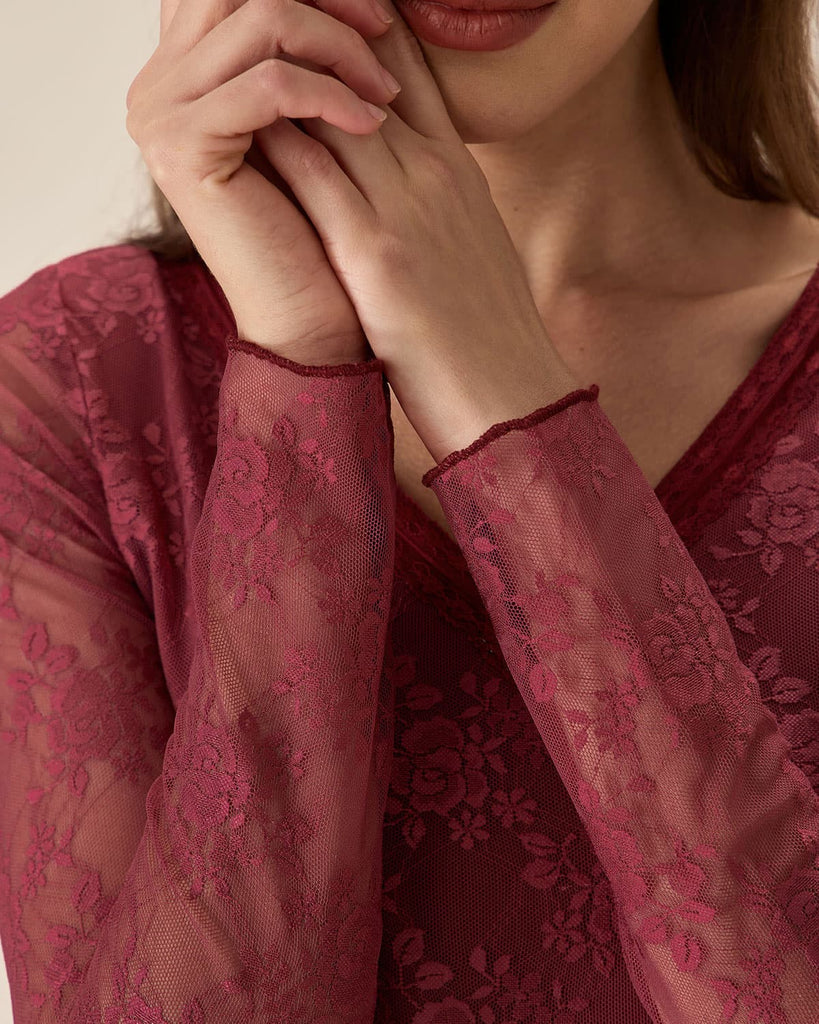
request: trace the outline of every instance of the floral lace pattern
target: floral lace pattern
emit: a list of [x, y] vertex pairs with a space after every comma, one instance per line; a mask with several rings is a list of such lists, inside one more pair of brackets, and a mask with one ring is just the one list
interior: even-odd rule
[[[674, 472], [654, 494], [599, 405], [594, 387], [492, 430], [427, 474], [458, 539], [455, 543], [395, 487], [388, 390], [380, 362], [305, 368], [238, 339], [219, 287], [199, 264], [164, 264], [125, 245], [89, 251], [42, 270], [0, 301], [0, 742], [4, 778], [0, 817], [0, 926], [16, 1021], [343, 1024], [688, 1024], [701, 1021], [812, 1023], [819, 979], [819, 655], [816, 648], [819, 510], [818, 273], [748, 379], [760, 416], [742, 423], [743, 481], [716, 501], [700, 475], [697, 508], [685, 504]], [[727, 418], [748, 407], [741, 389], [709, 429], [732, 441]]]

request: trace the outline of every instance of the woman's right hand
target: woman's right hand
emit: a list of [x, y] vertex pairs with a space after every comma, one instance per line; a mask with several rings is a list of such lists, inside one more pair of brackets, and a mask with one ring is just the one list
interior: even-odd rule
[[[369, 115], [363, 101], [384, 105], [397, 95], [381, 79], [381, 64], [362, 37], [379, 35], [388, 27], [377, 17], [371, 0], [320, 0], [333, 14], [291, 0], [162, 0], [159, 46], [131, 84], [126, 100], [128, 133], [137, 144], [154, 180], [175, 210], [201, 256], [225, 294], [236, 322], [238, 336], [300, 363], [316, 365], [365, 360], [368, 346], [354, 307], [327, 259], [321, 240], [285, 182], [269, 163], [257, 157], [278, 145], [296, 145], [303, 132], [284, 119], [318, 117], [355, 135], [376, 131], [381, 124]], [[296, 59], [318, 68], [301, 67]]]

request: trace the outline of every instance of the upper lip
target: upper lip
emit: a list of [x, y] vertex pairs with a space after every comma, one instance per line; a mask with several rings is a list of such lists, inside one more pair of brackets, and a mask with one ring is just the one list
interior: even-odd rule
[[446, 4], [441, 0], [426, 0], [432, 3], [458, 10], [495, 12], [502, 11], [531, 10], [553, 4], [558, 0], [546, 0], [540, 3], [524, 0], [478, 0], [446, 0]]

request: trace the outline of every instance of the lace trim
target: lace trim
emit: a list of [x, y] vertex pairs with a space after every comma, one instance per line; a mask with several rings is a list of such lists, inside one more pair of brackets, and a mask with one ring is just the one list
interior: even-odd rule
[[374, 358], [352, 363], [314, 365], [295, 362], [257, 344], [238, 339], [234, 332], [225, 337], [226, 350], [244, 352], [272, 362], [286, 369], [304, 376], [318, 376], [329, 377], [355, 375], [371, 372], [383, 372], [384, 366], [382, 359]]
[[426, 472], [422, 478], [423, 485], [427, 487], [444, 471], [486, 446], [490, 442], [501, 435], [516, 429], [524, 429], [546, 419], [576, 402], [583, 401], [595, 401], [599, 393], [599, 386], [594, 384], [586, 389], [577, 389], [553, 403], [542, 407], [523, 417], [519, 417], [492, 425], [478, 438], [467, 447], [450, 453], [438, 464]]

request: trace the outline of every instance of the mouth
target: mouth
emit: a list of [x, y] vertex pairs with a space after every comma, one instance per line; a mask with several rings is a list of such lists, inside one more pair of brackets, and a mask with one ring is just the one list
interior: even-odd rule
[[434, 0], [394, 0], [410, 29], [419, 39], [437, 46], [464, 51], [483, 51], [502, 50], [521, 43], [539, 29], [559, 5], [559, 0], [551, 0], [532, 7], [532, 0], [450, 0], [446, 4]]
[[444, 3], [439, 0], [424, 0], [424, 2], [456, 11], [486, 13], [492, 13], [539, 10], [558, 1], [556, 0], [549, 0], [545, 3], [534, 3], [518, 0], [451, 0], [451, 2]]

